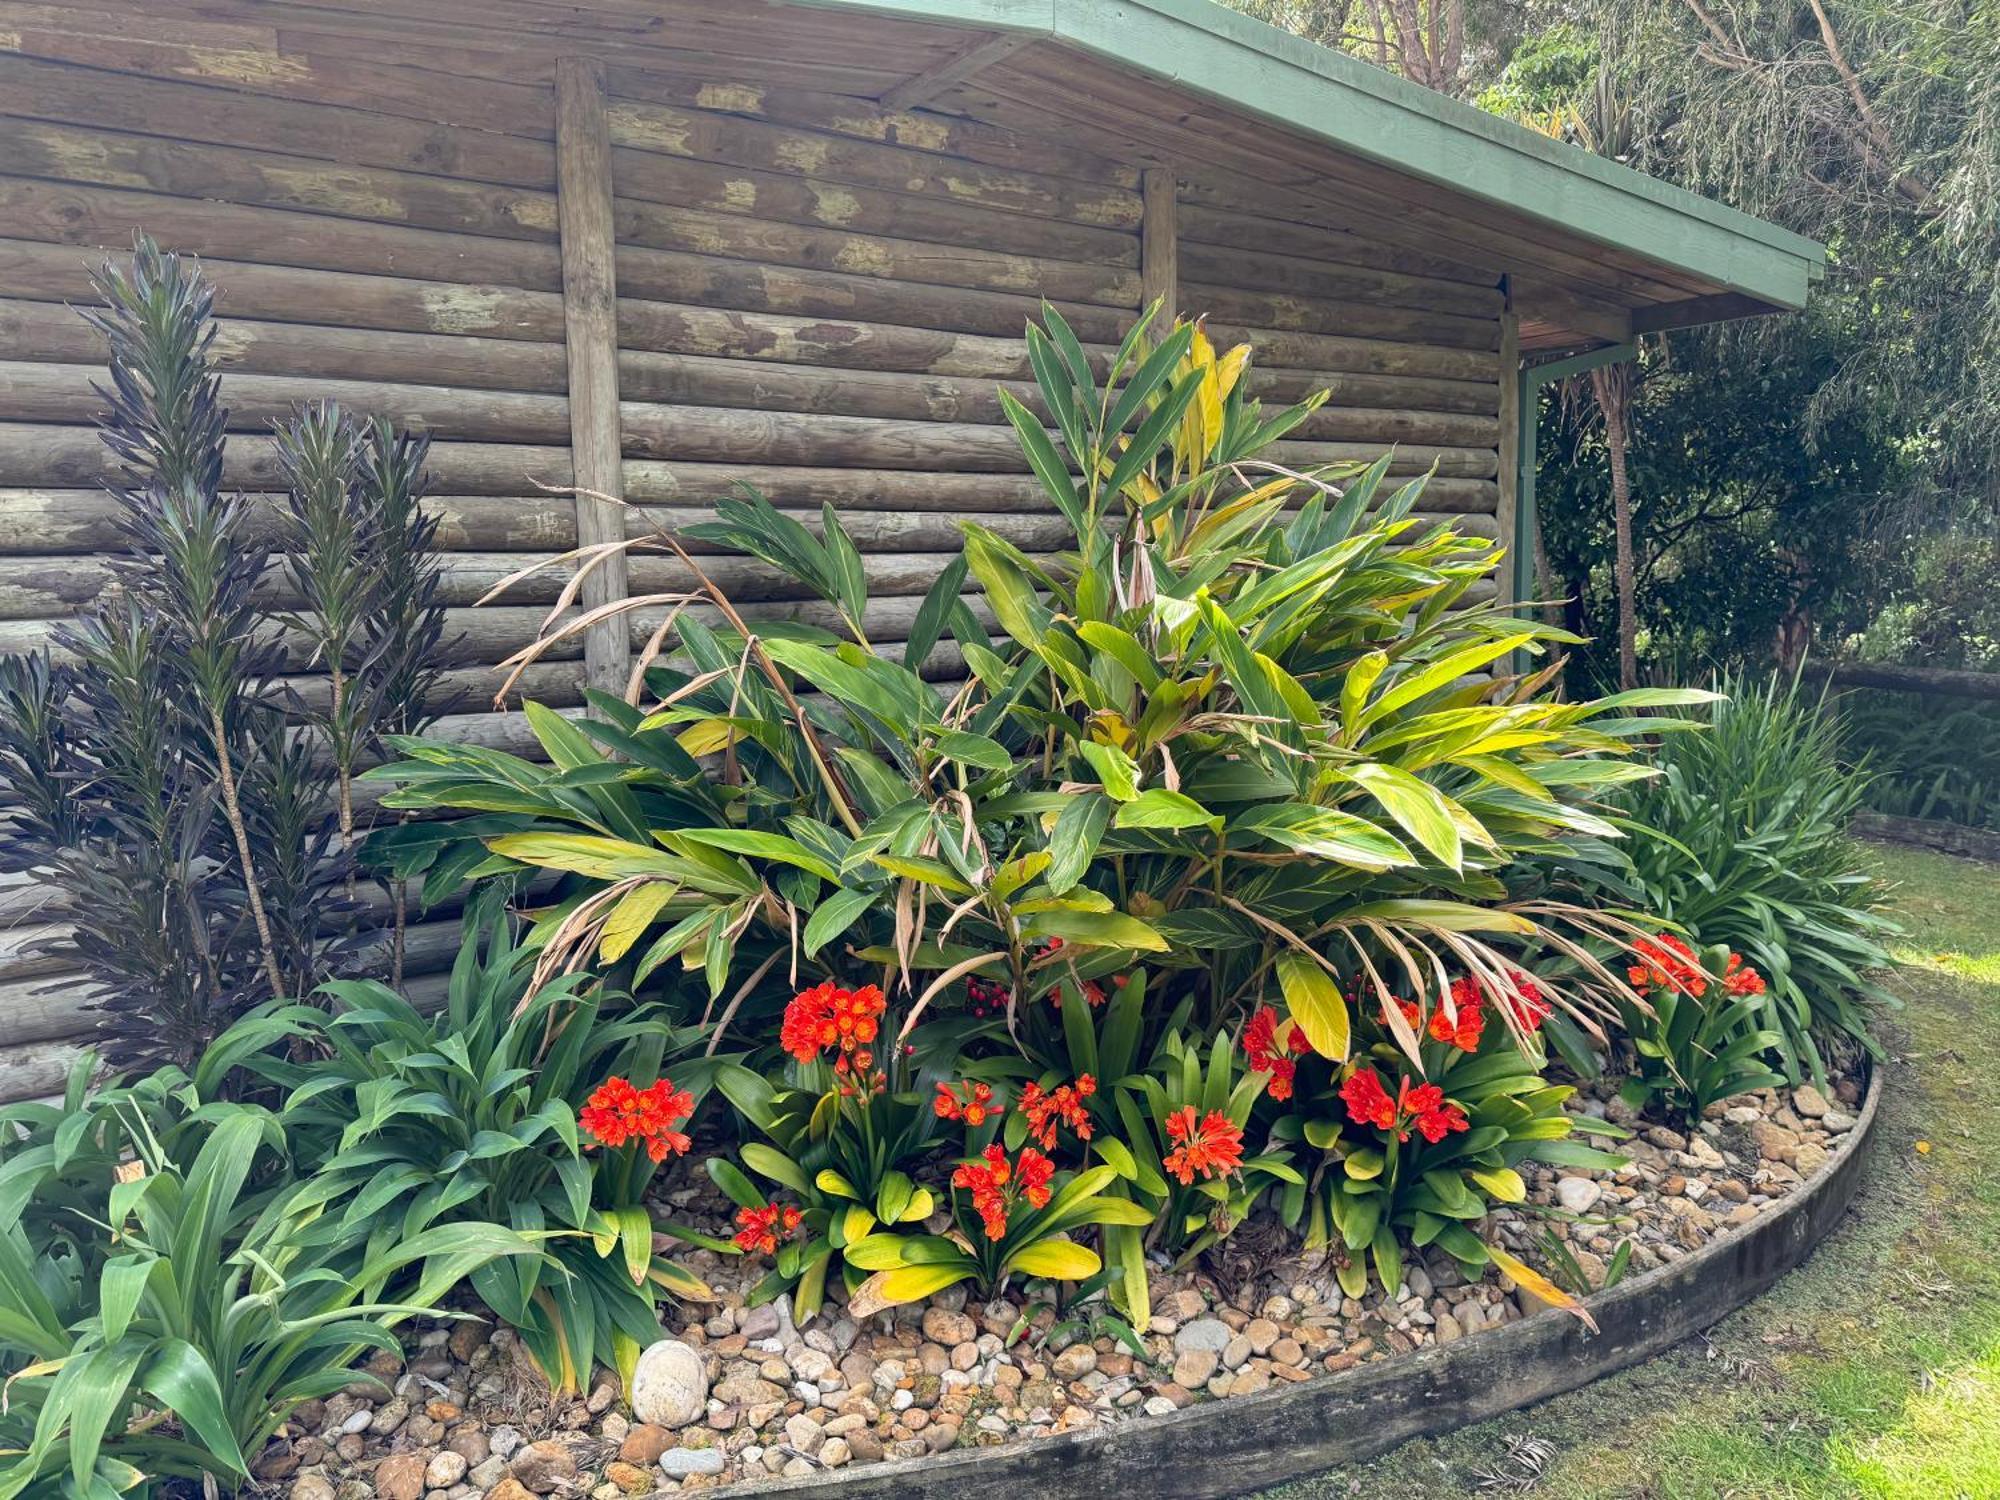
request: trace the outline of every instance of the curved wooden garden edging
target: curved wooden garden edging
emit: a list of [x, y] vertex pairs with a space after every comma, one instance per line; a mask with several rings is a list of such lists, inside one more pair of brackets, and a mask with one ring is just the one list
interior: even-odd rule
[[1462, 1339], [1255, 1395], [1199, 1404], [1165, 1416], [930, 1459], [830, 1471], [803, 1479], [732, 1484], [721, 1495], [798, 1496], [821, 1500], [908, 1500], [915, 1495], [948, 1494], [958, 1500], [1113, 1500], [1122, 1495], [1195, 1500], [1239, 1495], [1372, 1456], [1413, 1438], [1440, 1433], [1559, 1395], [1662, 1352], [1750, 1300], [1800, 1263], [1839, 1220], [1854, 1195], [1877, 1115], [1885, 1070], [1877, 1067], [1851, 1137], [1821, 1173], [1774, 1209], [1698, 1251], [1593, 1297], [1588, 1304], [1601, 1332], [1593, 1336], [1576, 1319], [1551, 1311]]

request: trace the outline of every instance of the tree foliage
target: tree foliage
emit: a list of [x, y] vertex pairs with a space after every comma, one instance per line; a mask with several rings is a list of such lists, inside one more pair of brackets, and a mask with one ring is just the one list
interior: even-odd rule
[[1617, 72], [1633, 92], [1639, 122], [1635, 165], [1826, 242], [1831, 260], [1815, 313], [1804, 320], [1779, 320], [1732, 352], [1751, 363], [1794, 355], [1801, 322], [1833, 317], [1851, 333], [1836, 365], [1802, 405], [1803, 429], [1809, 437], [1859, 410], [1882, 415], [1927, 447], [1925, 473], [1937, 490], [1971, 492], [1990, 501], [2000, 489], [2000, 455], [1991, 438], [2000, 412], [2000, 9], [1963, 0], [1841, 0], [1649, 0], [1619, 9], [1629, 21], [1607, 31]]

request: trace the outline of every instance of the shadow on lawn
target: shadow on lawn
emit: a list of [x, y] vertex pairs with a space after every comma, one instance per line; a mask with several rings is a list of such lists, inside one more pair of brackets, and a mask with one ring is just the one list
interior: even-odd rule
[[1711, 1331], [1652, 1362], [1562, 1398], [1355, 1466], [1265, 1492], [1269, 1500], [1325, 1500], [1348, 1495], [1418, 1499], [1527, 1492], [1554, 1500], [1817, 1500], [1855, 1496], [1987, 1500], [2000, 1493], [2000, 1234], [2000, 867], [1887, 847], [1878, 852], [1906, 928], [1895, 985], [1907, 1008], [1882, 1029], [1894, 1054], [1869, 1171], [1849, 1217], [1804, 1267]]

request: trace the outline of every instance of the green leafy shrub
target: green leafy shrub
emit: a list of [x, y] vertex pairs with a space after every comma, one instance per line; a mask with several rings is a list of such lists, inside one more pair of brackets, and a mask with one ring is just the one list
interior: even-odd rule
[[[549, 872], [563, 882], [537, 920], [538, 981], [569, 970], [651, 994], [672, 966], [700, 975], [719, 1025], [766, 1047], [788, 994], [858, 963], [880, 966], [905, 1003], [893, 1040], [956, 1077], [1014, 1078], [1037, 1062], [1067, 1078], [1084, 1039], [1070, 1012], [1144, 959], [1148, 1002], [1187, 1039], [1217, 1036], [1271, 991], [1323, 1055], [1345, 1060], [1353, 1021], [1340, 988], [1314, 979], [1336, 954], [1382, 996], [1451, 969], [1497, 974], [1528, 949], [1562, 954], [1568, 970], [1551, 1003], [1609, 1019], [1623, 984], [1601, 959], [1628, 929], [1542, 891], [1517, 900], [1518, 871], [1616, 833], [1590, 803], [1645, 770], [1627, 757], [1657, 720], [1635, 711], [1708, 696], [1653, 689], [1577, 704], [1543, 698], [1548, 675], [1509, 676], [1506, 663], [1565, 635], [1507, 614], [1483, 593], [1498, 550], [1416, 517], [1424, 480], [1387, 492], [1387, 463], [1301, 472], [1268, 453], [1318, 402], [1267, 415], [1243, 391], [1247, 347], [1218, 356], [1193, 326], [1176, 327], [1150, 353], [1136, 331], [1103, 380], [1055, 311], [1027, 333], [1040, 411], [1003, 396], [1029, 465], [1073, 531], [1073, 552], [1033, 560], [978, 523], [921, 606], [901, 665], [871, 649], [859, 555], [831, 509], [815, 532], [754, 494], [726, 501], [693, 536], [756, 556], [835, 608], [848, 638], [791, 623], [748, 625], [715, 587], [628, 602], [672, 611], [633, 703], [592, 695], [593, 716], [576, 722], [529, 705], [548, 766], [476, 747], [398, 739], [402, 760], [374, 771], [392, 807], [469, 815], [377, 835], [380, 857], [439, 894], [469, 879], [514, 887]], [[942, 690], [913, 669], [944, 642], [968, 680]], [[1144, 1055], [1135, 1032], [1120, 1043], [1140, 1075], [1157, 1063], [1164, 1031], [1149, 1018]], [[1003, 635], [990, 639], [960, 598], [977, 581]], [[667, 535], [626, 544], [673, 552], [702, 580], [699, 562]], [[1130, 1196], [1136, 1179], [1115, 1168], [1100, 1193]], [[1253, 1200], [1232, 1181], [1217, 1221]], [[1163, 1118], [1143, 1132], [1164, 1162]], [[516, 657], [525, 666], [570, 626]]]
[[[352, 1382], [351, 1361], [365, 1349], [399, 1347], [391, 1328], [400, 1318], [428, 1310], [459, 1281], [497, 1260], [537, 1256], [529, 1240], [491, 1224], [451, 1224], [408, 1235], [389, 1223], [362, 1237], [323, 1233], [323, 1204], [310, 1183], [293, 1176], [280, 1121], [255, 1105], [201, 1102], [190, 1081], [165, 1076], [130, 1091], [113, 1090], [83, 1103], [80, 1152], [65, 1155], [64, 1130], [9, 1157], [9, 1167], [28, 1159], [37, 1203], [81, 1202], [89, 1229], [58, 1258], [28, 1220], [0, 1228], [0, 1353], [8, 1359], [10, 1420], [24, 1440], [0, 1470], [0, 1495], [116, 1496], [149, 1477], [210, 1478], [233, 1489], [247, 1477], [248, 1463], [295, 1405]], [[407, 1286], [398, 1302], [372, 1301], [363, 1289], [393, 1281]]]
[[1875, 1050], [1868, 1023], [1871, 1011], [1894, 1000], [1867, 974], [1892, 962], [1883, 944], [1894, 927], [1881, 913], [1882, 891], [1847, 829], [1866, 777], [1841, 761], [1837, 730], [1796, 683], [1721, 682], [1724, 697], [1698, 716], [1703, 731], [1666, 736], [1654, 754], [1660, 777], [1630, 787], [1621, 798], [1631, 870], [1610, 894], [1684, 932], [1697, 949], [1719, 947], [1753, 965], [1767, 985], [1751, 1009], [1756, 1030], [1774, 1035], [1770, 1061], [1788, 1078], [1825, 1080], [1824, 1046], [1843, 1037]]
[[[1517, 1167], [1525, 1160], [1602, 1168], [1618, 1167], [1622, 1159], [1571, 1138], [1579, 1129], [1616, 1135], [1618, 1127], [1564, 1111], [1573, 1088], [1547, 1083], [1538, 1034], [1551, 1009], [1539, 985], [1515, 971], [1487, 986], [1465, 978], [1427, 1004], [1400, 1000], [1356, 1008], [1358, 1027], [1354, 1060], [1339, 1068], [1297, 1053], [1272, 1015], [1250, 1035], [1253, 1075], [1281, 1105], [1272, 1134], [1320, 1152], [1307, 1181], [1284, 1192], [1284, 1220], [1303, 1230], [1308, 1248], [1333, 1247], [1341, 1257], [1337, 1274], [1349, 1296], [1363, 1295], [1371, 1265], [1383, 1289], [1392, 1292], [1402, 1284], [1404, 1246], [1438, 1246], [1472, 1275], [1494, 1263], [1530, 1292], [1563, 1307], [1574, 1302], [1474, 1228], [1494, 1204], [1520, 1204], [1528, 1193]], [[1417, 1036], [1414, 1067], [1406, 1041]]]
[[[1041, 391], [1073, 466], [1025, 410], [1012, 411], [1031, 465], [1075, 531], [1077, 551], [1051, 569], [967, 521], [965, 562], [1007, 632], [996, 646], [957, 603], [963, 577], [949, 569], [919, 612], [918, 657], [948, 628], [972, 678], [951, 695], [867, 649], [852, 544], [829, 511], [820, 538], [757, 497], [726, 503], [700, 536], [751, 551], [833, 602], [856, 641], [787, 623], [748, 628], [711, 588], [726, 630], [679, 612], [672, 630], [683, 657], [650, 670], [651, 712], [598, 696], [594, 720], [530, 713], [552, 765], [422, 740], [398, 741], [406, 759], [377, 771], [397, 808], [460, 808], [476, 817], [381, 840], [400, 869], [515, 881], [542, 869], [572, 877], [540, 940], [552, 967], [594, 965], [642, 984], [671, 958], [706, 972], [711, 997], [792, 945], [813, 962], [838, 940], [920, 991], [905, 1028], [969, 975], [1006, 986], [1010, 1013], [1068, 976], [1081, 982], [1154, 954], [1167, 1004], [1193, 993], [1195, 1027], [1214, 1027], [1279, 951], [1366, 950], [1415, 975], [1443, 960], [1539, 941], [1562, 942], [1565, 922], [1597, 931], [1585, 912], [1511, 902], [1500, 872], [1575, 833], [1610, 834], [1583, 800], [1636, 772], [1620, 760], [1651, 721], [1628, 710], [1703, 696], [1653, 690], [1575, 705], [1535, 697], [1540, 681], [1473, 675], [1560, 633], [1513, 619], [1473, 594], [1495, 561], [1491, 545], [1411, 520], [1423, 481], [1382, 496], [1383, 462], [1339, 488], [1256, 457], [1311, 412], [1312, 402], [1267, 419], [1242, 393], [1243, 349], [1220, 360], [1185, 326], [1141, 361], [1135, 336], [1101, 389], [1059, 316], [1029, 336]], [[1618, 982], [1598, 965], [1561, 1003], [1583, 1003]], [[1334, 1016], [1303, 1016], [1309, 1035], [1331, 1041]], [[695, 757], [722, 756], [714, 776]]]
[[1711, 1104], [1755, 1089], [1780, 1086], [1786, 1081], [1767, 1061], [1784, 1045], [1781, 1035], [1758, 1026], [1766, 986], [1761, 974], [1719, 945], [1700, 955], [1671, 934], [1641, 946], [1642, 965], [1632, 972], [1644, 1005], [1626, 1004], [1622, 1029], [1634, 1055], [1634, 1072], [1619, 1091], [1628, 1104], [1673, 1115], [1683, 1124], [1695, 1124]]
[[[660, 1298], [707, 1299], [706, 1285], [655, 1249], [655, 1225], [642, 1200], [659, 1162], [637, 1143], [593, 1144], [578, 1127], [593, 1094], [606, 1080], [653, 1080], [695, 1040], [649, 1008], [607, 1014], [605, 994], [573, 974], [531, 989], [532, 956], [515, 944], [509, 917], [485, 900], [470, 910], [442, 1009], [428, 1016], [376, 981], [332, 981], [323, 988], [331, 1010], [304, 1005], [265, 1007], [219, 1040], [211, 1058], [239, 1062], [282, 1092], [276, 1119], [309, 1181], [300, 1196], [322, 1207], [324, 1236], [343, 1244], [381, 1231], [413, 1237], [450, 1224], [503, 1224], [538, 1242], [541, 1255], [481, 1267], [471, 1281], [487, 1305], [510, 1322], [558, 1393], [579, 1390], [596, 1359], [629, 1375], [640, 1349], [657, 1337]], [[683, 1059], [675, 1065], [684, 1085], [704, 1083], [715, 1065]], [[683, 1114], [694, 1108], [694, 1096], [667, 1086]], [[356, 1270], [371, 1295], [394, 1290]]]

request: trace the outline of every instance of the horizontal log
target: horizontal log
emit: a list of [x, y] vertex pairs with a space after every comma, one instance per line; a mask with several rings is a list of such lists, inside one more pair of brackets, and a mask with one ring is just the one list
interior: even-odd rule
[[769, 220], [663, 206], [620, 197], [614, 207], [619, 244], [717, 256], [795, 267], [831, 269], [855, 274], [980, 290], [1009, 292], [1135, 310], [1140, 299], [1137, 269], [885, 236], [797, 226]]
[[1498, 417], [1499, 381], [1434, 379], [1423, 377], [1343, 373], [1320, 370], [1266, 367], [1253, 362], [1248, 378], [1250, 392], [1267, 402], [1294, 403], [1325, 389], [1332, 401], [1348, 407], [1393, 407], [1432, 412], [1469, 413]]
[[1180, 305], [1188, 316], [1207, 316], [1219, 323], [1486, 350], [1498, 348], [1500, 324], [1499, 316], [1478, 317], [1289, 294], [1256, 291], [1185, 281], [1181, 287]]
[[[748, 484], [782, 505], [807, 508], [833, 503], [837, 508], [900, 507], [969, 512], [1042, 509], [1050, 504], [1033, 477], [1022, 475], [878, 471], [627, 459], [625, 466], [625, 498], [640, 503], [705, 504], [741, 485]], [[1427, 508], [1438, 511], [1495, 513], [1498, 489], [1492, 480], [1443, 477], [1430, 480], [1425, 492]]]
[[313, 158], [0, 117], [0, 157], [14, 173], [75, 184], [118, 187], [261, 207], [514, 239], [553, 241], [556, 234], [554, 192], [474, 183], [418, 173], [331, 163]]
[[[75, 612], [117, 586], [116, 572], [108, 560], [95, 556], [0, 558], [0, 619], [54, 619]], [[533, 560], [507, 553], [457, 553], [445, 555], [440, 571], [439, 598], [445, 604], [471, 605], [524, 570]], [[748, 603], [805, 598], [809, 590], [753, 559], [720, 555], [702, 564], [704, 574], [735, 601]], [[922, 596], [957, 549], [954, 545], [949, 552], [864, 554], [862, 571], [873, 594]], [[696, 586], [694, 576], [681, 561], [637, 552], [629, 560], [633, 595], [690, 591]], [[569, 569], [548, 567], [508, 586], [505, 599], [517, 604], [553, 603], [569, 579]], [[298, 608], [302, 601], [289, 579], [274, 565], [256, 593], [262, 607], [274, 610]]]
[[[464, 289], [455, 295], [428, 287], [343, 289], [351, 304], [408, 306], [413, 295], [447, 321], [388, 324], [450, 332], [490, 332], [518, 309], [499, 289], [557, 292], [561, 286], [559, 258], [551, 245], [184, 198], [164, 194], [0, 177], [0, 226], [17, 239], [127, 254], [134, 234], [143, 229], [168, 247], [232, 263], [410, 279]], [[723, 257], [625, 246], [618, 254], [618, 285], [628, 297], [819, 317], [871, 319], [908, 325], [1015, 337], [1040, 310], [1036, 297], [803, 266], [770, 265]], [[1053, 299], [1082, 339], [1116, 343], [1130, 321], [1130, 312]], [[318, 304], [310, 293], [289, 300], [317, 315]], [[546, 313], [537, 309], [531, 337], [544, 337]], [[277, 317], [278, 292], [258, 315]]]
[[1268, 252], [1182, 242], [1180, 246], [1181, 275], [1192, 283], [1275, 293], [1298, 293], [1336, 300], [1351, 300], [1477, 317], [1497, 317], [1505, 302], [1496, 285], [1472, 285], [1322, 260], [1311, 260]]
[[70, 1072], [84, 1049], [69, 1041], [47, 1041], [0, 1049], [0, 1105], [61, 1096]]
[[1499, 380], [1498, 351], [1438, 347], [1431, 345], [1343, 337], [1282, 329], [1259, 329], [1215, 321], [1207, 330], [1218, 344], [1250, 343], [1261, 361], [1278, 367], [1374, 374], [1395, 374], [1490, 382], [1496, 386]]
[[[76, 489], [120, 482], [121, 472], [95, 430], [85, 427], [0, 422], [0, 487]], [[567, 448], [521, 444], [436, 442], [431, 448], [428, 467], [433, 491], [452, 494], [511, 495], [542, 485], [566, 485], [571, 482]], [[274, 491], [282, 487], [281, 472], [269, 438], [247, 434], [234, 435], [224, 447], [224, 485], [230, 489]]]
[[1491, 478], [1497, 474], [1497, 454], [1493, 449], [1453, 448], [1411, 444], [1393, 446], [1367, 442], [1312, 442], [1287, 440], [1271, 444], [1260, 456], [1282, 464], [1297, 467], [1375, 462], [1386, 450], [1392, 454], [1386, 471], [1391, 477], [1433, 472], [1440, 477]]
[[[553, 554], [576, 546], [574, 508], [566, 495], [543, 496], [436, 496], [425, 501], [424, 510], [438, 522], [437, 545], [441, 551], [516, 551]], [[0, 490], [0, 511], [7, 519], [0, 555], [69, 555], [122, 551], [126, 544], [117, 524], [121, 509], [112, 495], [102, 490]], [[844, 509], [841, 523], [862, 552], [935, 551], [957, 546], [961, 534], [956, 516], [942, 511]], [[1027, 550], [1054, 550], [1072, 539], [1068, 523], [1052, 509], [1001, 513], [982, 518], [987, 527]], [[632, 506], [626, 510], [628, 536], [645, 536], [662, 527], [674, 531], [714, 518], [712, 506]], [[282, 547], [286, 534], [281, 495], [248, 495], [247, 538], [258, 545]], [[690, 540], [687, 549], [700, 556], [718, 551], [714, 544]], [[819, 517], [809, 512], [800, 518], [817, 530]]]
[[[357, 335], [363, 330], [477, 336], [487, 339], [561, 343], [564, 331], [560, 295], [497, 285], [471, 285], [250, 262], [203, 255], [203, 269], [216, 292], [217, 312], [227, 318], [264, 321], [285, 326], [329, 326]], [[0, 284], [11, 297], [51, 303], [88, 303], [96, 299], [91, 273], [107, 256], [129, 252], [129, 244], [96, 250], [77, 245], [0, 239]]]
[[1031, 375], [1020, 328], [1007, 338], [961, 333], [899, 323], [817, 318], [626, 297], [620, 303], [620, 342], [624, 349], [897, 372], [1022, 379]]
[[[1030, 173], [1029, 190], [1002, 201], [1000, 207], [1020, 202], [1025, 213], [1049, 195], [1049, 187], [1033, 178], [1047, 175], [1137, 192], [1139, 170], [1130, 164], [1051, 136], [1026, 134], [965, 117], [917, 109], [891, 110], [870, 99], [746, 82], [719, 82], [708, 76], [677, 77], [615, 66], [610, 70], [613, 96], [741, 116], [839, 137], [903, 147], [918, 152]], [[897, 158], [887, 163], [890, 172], [907, 165]]]
[[[840, 184], [931, 196], [1004, 213], [1136, 231], [1140, 215], [1138, 192], [1129, 187], [1095, 186], [1037, 172], [999, 169], [878, 139], [868, 140], [666, 104], [617, 99], [609, 111], [609, 131], [616, 146], [751, 169], [805, 174]], [[710, 98], [741, 103], [725, 86]]]
[[[1028, 321], [1042, 318], [1041, 298], [1009, 288], [989, 289], [932, 276], [899, 280], [870, 267], [759, 262], [725, 255], [654, 249], [621, 243], [618, 255], [618, 285], [623, 296], [748, 311], [769, 311], [816, 318], [863, 319], [914, 327], [1020, 338]], [[1129, 326], [1136, 303], [1105, 306], [1051, 292], [1047, 296], [1083, 341], [1116, 344]]]
[[[214, 366], [225, 372], [354, 382], [415, 381], [429, 388], [455, 387], [560, 394], [567, 384], [562, 342], [536, 343], [448, 334], [410, 333], [221, 317], [210, 353]], [[40, 361], [94, 367], [109, 355], [102, 333], [68, 305], [0, 299], [0, 355], [11, 361]]]
[[1272, 193], [1266, 186], [1236, 190], [1244, 204], [1225, 208], [1216, 202], [1219, 191], [1199, 179], [1180, 183], [1182, 241], [1216, 249], [1279, 253], [1316, 262], [1331, 262], [1388, 271], [1431, 280], [1473, 284], [1490, 292], [1497, 290], [1497, 277], [1489, 270], [1366, 236], [1350, 228], [1334, 228], [1254, 210], [1281, 205], [1287, 214], [1299, 206], [1296, 197]]
[[[126, 73], [118, 75], [0, 51], [0, 92], [9, 114], [80, 127], [117, 130], [190, 142], [278, 152], [350, 165], [398, 170], [505, 185], [554, 189], [554, 153], [548, 143], [515, 135], [422, 122], [374, 110], [321, 103], [297, 97], [260, 97], [233, 90]], [[439, 79], [441, 89], [449, 93], [452, 83]]]
[[0, 223], [13, 237], [103, 248], [114, 254], [129, 253], [134, 234], [144, 231], [168, 248], [199, 255], [276, 265], [413, 277], [421, 280], [553, 290], [561, 285], [555, 245], [349, 219], [333, 215], [201, 200], [164, 193], [0, 177]]
[[619, 197], [657, 204], [961, 246], [1114, 265], [1137, 265], [1137, 238], [1128, 228], [1109, 228], [976, 205], [919, 190], [888, 191], [846, 184], [799, 170], [766, 171], [713, 161], [667, 156], [648, 151], [616, 149], [612, 158], [614, 188]]
[[[547, 607], [499, 603], [446, 609], [443, 637], [433, 662], [441, 667], [470, 668], [491, 674], [496, 664], [539, 639], [551, 626]], [[748, 602], [742, 611], [751, 620], [801, 622], [845, 636], [844, 624], [832, 607], [817, 599]], [[871, 640], [906, 640], [922, 598], [908, 595], [869, 598], [862, 621]], [[57, 639], [62, 622], [49, 620], [0, 621], [0, 653], [47, 649], [59, 660], [66, 657]], [[285, 648], [281, 666], [301, 674], [315, 667], [316, 656], [306, 639], [267, 618], [263, 638], [276, 640]], [[633, 650], [642, 649], [667, 613], [663, 607], [631, 610], [627, 616]], [[581, 658], [581, 640], [573, 635], [553, 644], [544, 655], [549, 662], [570, 662]], [[967, 595], [966, 605], [989, 633], [998, 625], [982, 595]], [[711, 606], [695, 605], [684, 611], [702, 623], [726, 625], [723, 615]], [[499, 677], [490, 675], [484, 683], [473, 682], [473, 696], [482, 703], [499, 685]], [[0, 876], [0, 928], [10, 920], [5, 878]]]
[[24, 4], [7, 0], [0, 4], [0, 36], [16, 54], [129, 74], [183, 80], [247, 95], [311, 101], [433, 123], [548, 139], [553, 135], [553, 104], [549, 86], [463, 74], [446, 77], [429, 67], [412, 66], [408, 51], [382, 61], [324, 52], [295, 41], [281, 50], [272, 28], [225, 26], [158, 17], [138, 9], [116, 11], [65, 4]]

